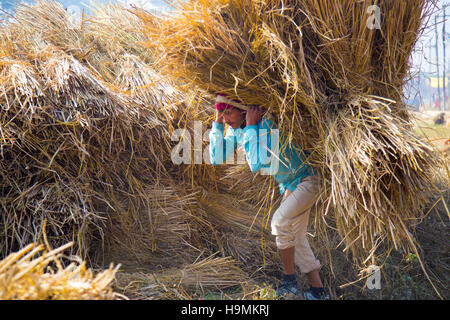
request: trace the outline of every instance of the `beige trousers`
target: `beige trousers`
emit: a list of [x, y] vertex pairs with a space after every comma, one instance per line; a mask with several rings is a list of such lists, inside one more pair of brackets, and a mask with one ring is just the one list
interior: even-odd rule
[[293, 192], [286, 191], [282, 202], [280, 206], [273, 215], [271, 223], [272, 234], [276, 236], [276, 244], [278, 249], [283, 250], [288, 248], [295, 247], [295, 263], [300, 269], [301, 273], [308, 273], [321, 267], [320, 262], [315, 258], [307, 239], [307, 229], [311, 208], [314, 204], [317, 198], [318, 192], [318, 176], [309, 176], [304, 178]]

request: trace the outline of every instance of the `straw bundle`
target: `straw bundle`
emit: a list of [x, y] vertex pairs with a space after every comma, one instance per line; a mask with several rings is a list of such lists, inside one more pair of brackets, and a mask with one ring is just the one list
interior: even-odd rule
[[134, 299], [193, 299], [195, 296], [202, 295], [212, 290], [222, 290], [243, 284], [248, 278], [247, 274], [241, 270], [239, 263], [231, 258], [222, 258], [212, 255], [203, 259], [199, 259], [179, 269], [177, 268], [168, 269], [152, 273], [139, 273], [131, 274], [118, 274], [117, 287], [132, 295]]
[[[73, 240], [78, 244], [73, 249], [81, 256], [86, 257], [92, 239], [103, 237], [104, 222], [111, 213], [136, 212], [151, 205], [152, 200], [146, 193], [146, 187], [167, 176], [171, 165], [170, 152], [173, 144], [170, 140], [169, 128], [178, 116], [179, 103], [171, 103], [177, 93], [159, 78], [148, 63], [149, 54], [138, 56], [139, 49], [128, 44], [140, 38], [138, 31], [134, 35], [126, 29], [128, 37], [122, 33], [111, 32], [106, 39], [106, 17], [78, 27], [74, 26], [61, 4], [54, 2], [39, 2], [35, 7], [21, 5], [16, 13], [16, 19], [3, 25], [0, 35], [0, 157], [0, 201], [1, 215], [0, 222], [3, 232], [1, 251], [3, 255], [30, 242], [37, 242], [43, 235], [43, 221], [48, 221], [49, 240], [54, 247]], [[110, 29], [121, 20], [123, 24], [133, 15], [117, 9], [111, 13]], [[109, 40], [117, 45], [114, 50], [103, 46]]]
[[194, 287], [202, 290], [207, 287], [222, 288], [238, 285], [241, 283], [242, 279], [246, 277], [245, 273], [238, 267], [237, 262], [230, 258], [215, 258], [213, 255], [200, 261], [197, 261], [181, 270], [177, 270], [171, 275], [162, 275], [158, 278], [171, 277], [177, 279], [177, 282], [186, 287]]
[[[258, 173], [255, 174], [248, 170], [247, 164], [243, 165], [237, 165], [218, 167], [223, 169], [220, 171], [216, 172], [217, 185], [220, 193], [236, 196], [239, 196], [233, 201], [245, 202], [253, 205], [254, 207], [267, 210], [268, 209], [276, 207], [281, 199], [278, 186], [274, 180], [269, 176], [265, 176]], [[265, 186], [267, 188], [261, 188], [261, 186]], [[266, 212], [266, 216], [268, 216], [269, 212]]]
[[107, 270], [95, 274], [91, 269], [87, 269], [85, 262], [77, 263], [73, 262], [64, 268], [62, 258], [62, 252], [73, 244], [70, 243], [57, 249], [37, 255], [44, 250], [42, 245], [30, 244], [18, 252], [10, 254], [4, 260], [0, 261], [0, 300], [113, 300], [126, 297], [113, 292], [111, 286], [119, 267], [110, 266]]
[[208, 94], [223, 92], [248, 104], [257, 104], [264, 107], [274, 115], [282, 132], [310, 153], [309, 163], [322, 175], [325, 189], [321, 195], [320, 222], [329, 211], [334, 212], [338, 229], [346, 245], [346, 250], [351, 250], [356, 261], [362, 264], [373, 263], [376, 249], [384, 242], [387, 246], [416, 252], [416, 244], [411, 232], [416, 222], [424, 216], [423, 209], [431, 194], [436, 191], [431, 180], [435, 168], [439, 167], [439, 159], [430, 146], [414, 135], [409, 114], [403, 100], [403, 87], [408, 75], [410, 56], [433, 4], [432, 0], [384, 1], [377, 3], [382, 13], [379, 29], [369, 28], [371, 1], [333, 0], [268, 0], [264, 1], [240, 0], [191, 1], [175, 1], [176, 14], [158, 21], [152, 16], [138, 9], [135, 14], [143, 20], [151, 39], [147, 43], [148, 47], [161, 51], [161, 69], [180, 84], [180, 88], [199, 88]]
[[[80, 255], [89, 257], [94, 261], [105, 260], [126, 262], [160, 268], [182, 266], [188, 261], [192, 261], [202, 253], [210, 255], [218, 246], [220, 232], [212, 224], [207, 212], [201, 211], [196, 203], [199, 185], [206, 186], [215, 170], [206, 165], [196, 166], [175, 166], [170, 157], [174, 142], [169, 139], [174, 128], [186, 128], [194, 138], [194, 120], [204, 121], [211, 116], [206, 112], [190, 113], [184, 101], [190, 102], [159, 77], [152, 67], [152, 55], [136, 44], [144, 38], [138, 31], [139, 19], [119, 7], [112, 6], [95, 8], [93, 17], [87, 17], [81, 26], [73, 25], [62, 6], [54, 2], [39, 2], [35, 7], [21, 6], [16, 14], [17, 22], [8, 23], [2, 31], [0, 46], [4, 53], [0, 59], [2, 81], [0, 101], [3, 109], [1, 123], [3, 160], [0, 164], [2, 177], [0, 202], [3, 214], [0, 222], [5, 232], [3, 254], [44, 237], [44, 225], [47, 221], [47, 236], [53, 247], [70, 240], [76, 241], [75, 251]], [[96, 251], [94, 240], [102, 243], [101, 251]], [[220, 188], [213, 180], [211, 188]], [[203, 149], [207, 147], [207, 142], [202, 142]]]
[[202, 236], [211, 230], [211, 225], [196, 208], [196, 199], [195, 194], [189, 194], [180, 187], [172, 186], [168, 181], [146, 188], [148, 206], [137, 212], [130, 212], [111, 216], [107, 224], [106, 236], [107, 242], [106, 249], [110, 260], [119, 259], [123, 265], [125, 260], [129, 260], [131, 266], [138, 264], [148, 267], [163, 267], [167, 268], [184, 265], [186, 261], [193, 261], [201, 252], [204, 246]]
[[[219, 250], [221, 251], [223, 256], [230, 256], [243, 264], [244, 270], [252, 274], [252, 279], [260, 276], [259, 272], [280, 271], [280, 263], [274, 237], [268, 232], [269, 218], [271, 213], [268, 205], [258, 205], [259, 210], [255, 209], [255, 204], [241, 199], [239, 195], [232, 193], [228, 195], [226, 191], [219, 193], [215, 193], [211, 192], [205, 193], [198, 197], [198, 208], [195, 213], [201, 213], [214, 229], [217, 233], [208, 241]], [[204, 241], [208, 238], [203, 237]]]

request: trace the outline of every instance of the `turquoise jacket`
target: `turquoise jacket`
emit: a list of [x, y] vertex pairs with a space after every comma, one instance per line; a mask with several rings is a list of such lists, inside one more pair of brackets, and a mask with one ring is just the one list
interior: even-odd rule
[[262, 174], [268, 175], [272, 175], [279, 184], [280, 193], [283, 194], [287, 190], [293, 191], [303, 178], [313, 174], [314, 170], [310, 166], [306, 164], [307, 154], [293, 143], [289, 145], [286, 139], [281, 136], [273, 122], [264, 118], [256, 125], [234, 129], [230, 127], [227, 131], [224, 138], [224, 124], [213, 122], [212, 128], [209, 135], [210, 141], [210, 146], [209, 151], [211, 164], [216, 165], [221, 165], [234, 153], [238, 145], [244, 148], [246, 160], [252, 172], [256, 172], [261, 171]]

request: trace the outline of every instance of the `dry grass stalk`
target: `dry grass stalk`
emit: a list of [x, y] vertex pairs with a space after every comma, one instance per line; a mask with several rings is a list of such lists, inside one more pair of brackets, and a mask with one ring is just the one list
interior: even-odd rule
[[0, 262], [0, 299], [5, 300], [113, 300], [127, 298], [114, 292], [111, 288], [116, 273], [120, 266], [115, 267], [112, 265], [106, 270], [96, 273], [91, 270], [86, 268], [86, 264], [84, 261], [80, 263], [71, 263], [64, 268], [62, 258], [62, 252], [72, 245], [72, 242], [59, 248], [46, 252], [42, 245], [31, 244], [19, 251], [11, 254]]

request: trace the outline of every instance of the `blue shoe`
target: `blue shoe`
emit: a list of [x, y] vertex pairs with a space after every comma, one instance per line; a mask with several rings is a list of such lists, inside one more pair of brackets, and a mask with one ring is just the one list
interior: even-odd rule
[[276, 291], [277, 296], [279, 296], [283, 298], [286, 298], [290, 296], [294, 296], [298, 294], [298, 289], [297, 280], [283, 280], [278, 287]]
[[330, 297], [328, 293], [324, 290], [323, 289], [320, 293], [316, 293], [311, 289], [305, 291], [304, 292], [303, 290], [302, 295], [305, 300], [330, 300]]

